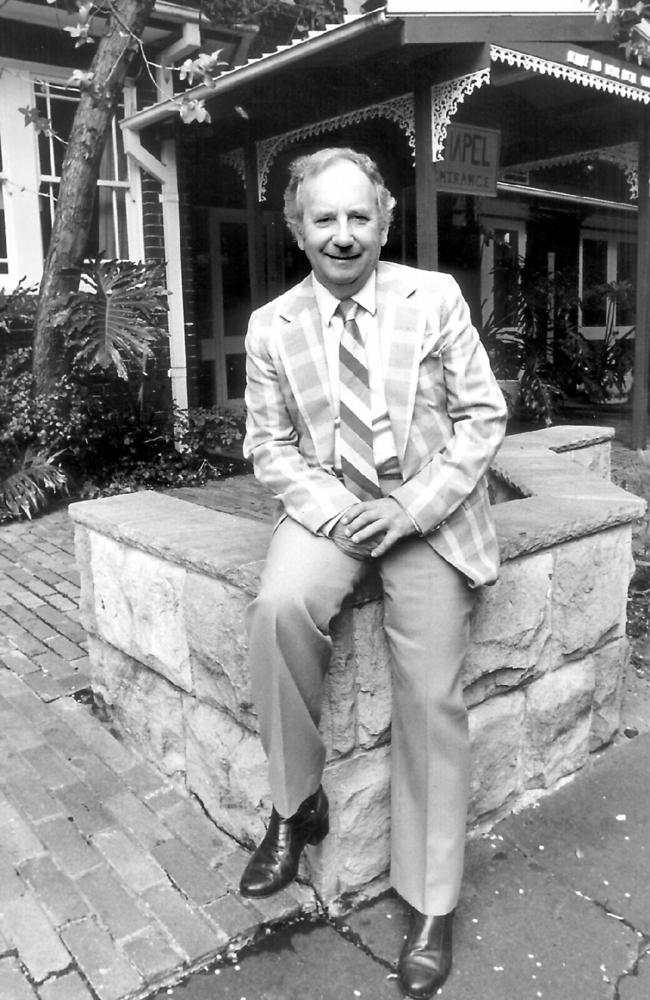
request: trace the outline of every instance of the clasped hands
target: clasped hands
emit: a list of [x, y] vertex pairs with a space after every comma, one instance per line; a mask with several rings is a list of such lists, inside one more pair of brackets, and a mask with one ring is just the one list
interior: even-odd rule
[[357, 503], [347, 510], [336, 524], [330, 534], [333, 541], [348, 554], [361, 558], [369, 556], [376, 558], [382, 555], [401, 539], [416, 533], [416, 527], [401, 505], [392, 496]]

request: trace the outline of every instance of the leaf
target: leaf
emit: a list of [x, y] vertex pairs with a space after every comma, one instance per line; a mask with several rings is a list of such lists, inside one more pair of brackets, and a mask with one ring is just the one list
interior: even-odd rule
[[142, 369], [152, 353], [152, 345], [166, 333], [162, 319], [167, 308], [162, 265], [158, 264], [99, 259], [90, 272], [84, 274], [84, 281], [90, 290], [73, 293], [64, 312], [70, 341], [76, 346], [76, 360], [90, 367], [113, 368], [121, 379], [127, 380], [130, 368], [136, 367]]
[[54, 495], [67, 493], [67, 478], [64, 471], [54, 464], [62, 452], [48, 455], [27, 449], [18, 464], [10, 474], [0, 481], [0, 516], [3, 512], [14, 517], [24, 516], [30, 518], [45, 507], [48, 499], [47, 493]]

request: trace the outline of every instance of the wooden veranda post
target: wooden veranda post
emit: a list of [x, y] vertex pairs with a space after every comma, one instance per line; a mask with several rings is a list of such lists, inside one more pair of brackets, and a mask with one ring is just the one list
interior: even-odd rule
[[258, 194], [258, 166], [255, 142], [249, 140], [245, 147], [245, 177], [246, 203], [248, 223], [248, 253], [251, 300], [252, 307], [256, 308], [264, 303], [266, 296], [266, 290], [264, 286], [264, 237], [262, 212]]
[[418, 267], [434, 271], [438, 266], [438, 223], [437, 190], [435, 170], [432, 160], [432, 101], [431, 86], [427, 84], [420, 86], [415, 92], [415, 125], [416, 147], [415, 163], [417, 259]]
[[632, 448], [645, 449], [647, 445], [648, 419], [648, 386], [650, 341], [650, 266], [650, 109], [643, 106], [640, 118], [638, 169], [638, 205], [636, 323], [632, 420]]

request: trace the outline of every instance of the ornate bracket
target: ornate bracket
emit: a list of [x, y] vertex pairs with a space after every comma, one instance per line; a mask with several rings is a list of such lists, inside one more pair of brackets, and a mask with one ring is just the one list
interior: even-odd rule
[[473, 73], [438, 84], [432, 87], [432, 133], [433, 158], [434, 162], [442, 160], [448, 125], [456, 113], [459, 105], [470, 93], [490, 82], [490, 68], [486, 67]]
[[515, 66], [526, 71], [547, 75], [614, 94], [621, 97], [638, 101], [646, 104], [650, 103], [650, 94], [633, 85], [613, 79], [600, 77], [576, 67], [566, 65], [538, 56], [492, 44], [490, 50], [491, 62], [500, 61], [512, 67]]
[[234, 169], [240, 177], [245, 187], [245, 167], [244, 150], [239, 148], [220, 155], [219, 158], [222, 162]]
[[377, 118], [386, 118], [398, 125], [407, 136], [410, 148], [414, 151], [415, 142], [414, 102], [412, 93], [401, 96], [311, 124], [257, 143], [258, 163], [258, 190], [260, 202], [265, 199], [269, 175], [274, 161], [280, 151], [299, 141], [365, 121]]
[[632, 142], [609, 147], [603, 147], [522, 163], [513, 164], [508, 170], [514, 169], [523, 171], [540, 170], [572, 163], [600, 161], [610, 163], [619, 167], [624, 171], [629, 191], [630, 199], [635, 201], [638, 197], [638, 143]]

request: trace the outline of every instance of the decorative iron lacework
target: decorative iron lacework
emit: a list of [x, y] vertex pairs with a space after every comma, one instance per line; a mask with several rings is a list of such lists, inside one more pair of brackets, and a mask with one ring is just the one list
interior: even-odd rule
[[444, 144], [447, 134], [447, 127], [454, 116], [460, 103], [475, 90], [490, 82], [490, 68], [486, 67], [473, 73], [432, 86], [432, 136], [433, 158], [434, 162], [442, 160]]
[[623, 97], [650, 104], [650, 94], [632, 85], [615, 80], [596, 76], [573, 66], [564, 65], [545, 58], [510, 49], [495, 45], [491, 45], [490, 50], [491, 61], [498, 61], [529, 71], [547, 75], [604, 91]]
[[231, 167], [236, 171], [245, 185], [245, 167], [244, 150], [240, 148], [220, 155], [219, 158], [222, 162]]
[[623, 169], [628, 185], [631, 200], [638, 199], [638, 143], [632, 142], [609, 147], [605, 147], [582, 151], [529, 162], [510, 165], [507, 170], [527, 171], [542, 170], [571, 163], [600, 161], [613, 164]]
[[362, 108], [309, 125], [257, 143], [258, 163], [258, 189], [260, 202], [265, 199], [269, 175], [274, 161], [279, 152], [296, 142], [368, 120], [379, 118], [386, 118], [395, 123], [406, 134], [410, 147], [414, 152], [415, 146], [414, 101], [412, 94], [407, 94], [389, 100]]

